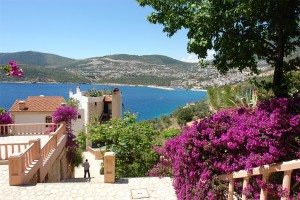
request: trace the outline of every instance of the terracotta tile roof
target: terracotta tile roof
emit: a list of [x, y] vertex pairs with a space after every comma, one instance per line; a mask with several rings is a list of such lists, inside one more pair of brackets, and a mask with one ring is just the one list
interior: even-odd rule
[[[26, 99], [28, 100], [16, 100], [15, 102], [10, 109], [10, 112], [54, 112], [57, 108], [61, 106], [61, 103], [65, 103], [66, 102], [64, 98], [60, 96], [31, 96]], [[20, 110], [19, 107], [19, 102], [21, 101], [25, 101], [25, 110]]]
[[109, 96], [104, 96], [104, 97], [103, 101], [106, 102], [112, 102], [112, 98]]

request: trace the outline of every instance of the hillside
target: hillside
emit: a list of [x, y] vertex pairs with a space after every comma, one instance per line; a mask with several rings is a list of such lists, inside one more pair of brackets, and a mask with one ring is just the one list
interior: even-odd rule
[[[0, 53], [0, 65], [6, 64], [11, 60], [16, 60], [19, 65], [24, 69], [25, 76], [22, 80], [30, 81], [51, 82], [71, 82], [100, 83], [111, 84], [116, 83], [120, 84], [143, 85], [169, 86], [178, 88], [191, 89], [189, 88], [201, 89], [217, 85], [219, 86], [224, 85], [241, 82], [253, 76], [248, 69], [241, 73], [237, 70], [231, 70], [225, 75], [220, 75], [214, 66], [210, 62], [206, 68], [202, 68], [196, 63], [190, 63], [184, 62], [162, 55], [144, 55], [140, 56], [136, 55], [120, 54], [89, 58], [79, 60], [63, 57], [58, 55], [29, 51], [25, 52], [9, 53]], [[260, 62], [258, 66], [263, 71], [271, 70], [269, 66], [264, 62]], [[1, 77], [0, 81], [9, 80], [5, 77]]]
[[29, 67], [21, 64], [20, 66], [24, 72], [25, 76], [21, 78], [13, 78], [5, 76], [4, 72], [2, 70], [0, 74], [0, 81], [17, 81], [36, 82], [50, 82], [71, 83], [91, 83], [89, 82], [91, 81], [84, 77], [68, 71], [58, 68], [51, 68], [45, 67], [31, 66]]
[[29, 65], [34, 66], [57, 66], [57, 67], [65, 65], [73, 62], [77, 60], [73, 59], [72, 59], [60, 56], [53, 54], [36, 52], [32, 51], [23, 51], [25, 52], [7, 53], [0, 53], [0, 65], [2, 65], [6, 64], [10, 61], [13, 60], [17, 61], [17, 63]]
[[166, 56], [160, 55], [144, 55], [140, 56], [136, 55], [120, 54], [114, 54], [116, 55], [111, 55], [102, 57], [102, 59], [109, 59], [113, 61], [131, 61], [145, 63], [159, 65], [176, 65], [189, 66], [193, 66], [196, 64], [194, 63], [189, 63], [180, 61]]

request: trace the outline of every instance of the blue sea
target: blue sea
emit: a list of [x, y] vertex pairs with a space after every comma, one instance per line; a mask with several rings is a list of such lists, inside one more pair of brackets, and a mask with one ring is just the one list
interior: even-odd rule
[[150, 119], [159, 117], [163, 114], [169, 114], [180, 106], [183, 106], [187, 103], [200, 101], [204, 98], [207, 98], [207, 93], [202, 91], [190, 91], [177, 89], [175, 90], [169, 90], [138, 86], [116, 86], [87, 84], [46, 84], [39, 83], [35, 84], [25, 83], [0, 83], [0, 107], [4, 107], [8, 111], [16, 100], [25, 100], [29, 96], [37, 96], [41, 95], [50, 96], [63, 96], [67, 101], [69, 98], [69, 89], [72, 89], [75, 94], [76, 90], [76, 87], [80, 85], [81, 91], [86, 91], [90, 89], [107, 89], [111, 90], [116, 87], [120, 89], [122, 93], [124, 106], [123, 111], [129, 111], [138, 114], [138, 121]]

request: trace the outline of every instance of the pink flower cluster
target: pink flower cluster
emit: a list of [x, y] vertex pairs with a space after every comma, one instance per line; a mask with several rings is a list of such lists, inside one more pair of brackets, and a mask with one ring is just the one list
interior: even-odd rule
[[9, 64], [10, 68], [9, 71], [9, 75], [11, 75], [13, 77], [21, 77], [23, 76], [23, 72], [22, 69], [20, 69], [17, 65], [16, 61], [10, 61]]
[[71, 128], [71, 124], [72, 120], [76, 120], [78, 115], [78, 113], [75, 107], [61, 106], [52, 114], [54, 124], [55, 123], [60, 123], [65, 122], [67, 125], [67, 141], [65, 147], [66, 145], [67, 151], [67, 159], [72, 163], [76, 156], [76, 151], [79, 146], [78, 141], [77, 143], [76, 137], [72, 132]]
[[56, 123], [67, 122], [65, 123], [70, 124], [72, 120], [76, 120], [78, 115], [76, 108], [72, 107], [65, 106], [61, 106], [54, 112], [52, 116], [53, 118], [53, 122]]
[[[300, 158], [300, 98], [296, 97], [291, 99], [285, 98], [278, 98], [268, 101], [260, 101], [256, 109], [246, 108], [230, 109], [221, 111], [199, 122], [195, 122], [192, 127], [184, 127], [182, 135], [176, 137], [166, 142], [164, 146], [158, 151], [168, 162], [166, 167], [170, 167], [170, 161], [174, 178], [174, 186], [178, 199], [220, 199], [224, 198], [224, 191], [223, 184], [218, 180], [217, 176], [221, 174], [228, 174], [240, 170], [247, 169], [250, 173], [252, 168], [262, 165], [287, 161]], [[244, 192], [248, 194], [251, 190], [253, 200], [259, 195], [259, 190], [254, 189], [260, 189], [257, 181], [253, 181], [253, 187], [249, 185]], [[276, 188], [277, 197], [284, 196], [286, 192], [285, 188], [274, 187], [274, 192]], [[296, 181], [295, 175], [300, 174], [296, 169], [292, 182]], [[297, 196], [299, 191], [292, 191], [291, 195]], [[164, 163], [159, 163], [159, 168]], [[151, 170], [156, 172], [157, 176], [157, 170]]]
[[0, 124], [10, 124], [14, 123], [14, 122], [10, 115], [6, 112], [5, 112], [1, 114], [0, 115]]

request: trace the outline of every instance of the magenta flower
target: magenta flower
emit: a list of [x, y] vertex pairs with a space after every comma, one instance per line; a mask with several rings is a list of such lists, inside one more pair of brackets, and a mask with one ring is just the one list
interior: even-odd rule
[[[261, 165], [282, 162], [300, 158], [300, 132], [299, 128], [300, 122], [300, 97], [293, 98], [277, 98], [267, 101], [263, 101], [259, 102], [257, 108], [243, 108], [223, 110], [199, 122], [195, 122], [191, 127], [184, 127], [181, 135], [167, 141], [163, 147], [154, 149], [160, 154], [164, 156], [164, 162], [159, 163], [156, 168], [155, 174], [161, 176], [167, 171], [169, 174], [171, 171], [174, 178], [174, 186], [178, 199], [221, 199], [228, 188], [220, 189], [217, 177], [218, 175], [231, 173], [235, 171], [247, 169], [250, 174], [253, 168]], [[258, 179], [257, 181], [252, 181], [252, 185], [250, 185], [242, 192], [253, 199], [257, 199], [260, 192], [260, 188], [267, 189], [270, 193], [271, 198], [275, 198], [286, 196], [286, 189], [278, 187], [276, 182], [271, 182], [265, 183]], [[300, 179], [294, 175], [293, 180]], [[159, 175], [159, 167], [162, 171]], [[294, 194], [298, 191], [296, 187]], [[298, 174], [300, 170], [295, 170]]]
[[16, 62], [17, 61], [11, 61], [10, 60], [9, 65], [3, 67], [3, 68], [0, 65], [0, 69], [3, 69], [6, 71], [8, 76], [11, 75], [9, 76], [16, 77], [22, 77], [24, 74], [22, 70], [22, 69], [19, 68]]

